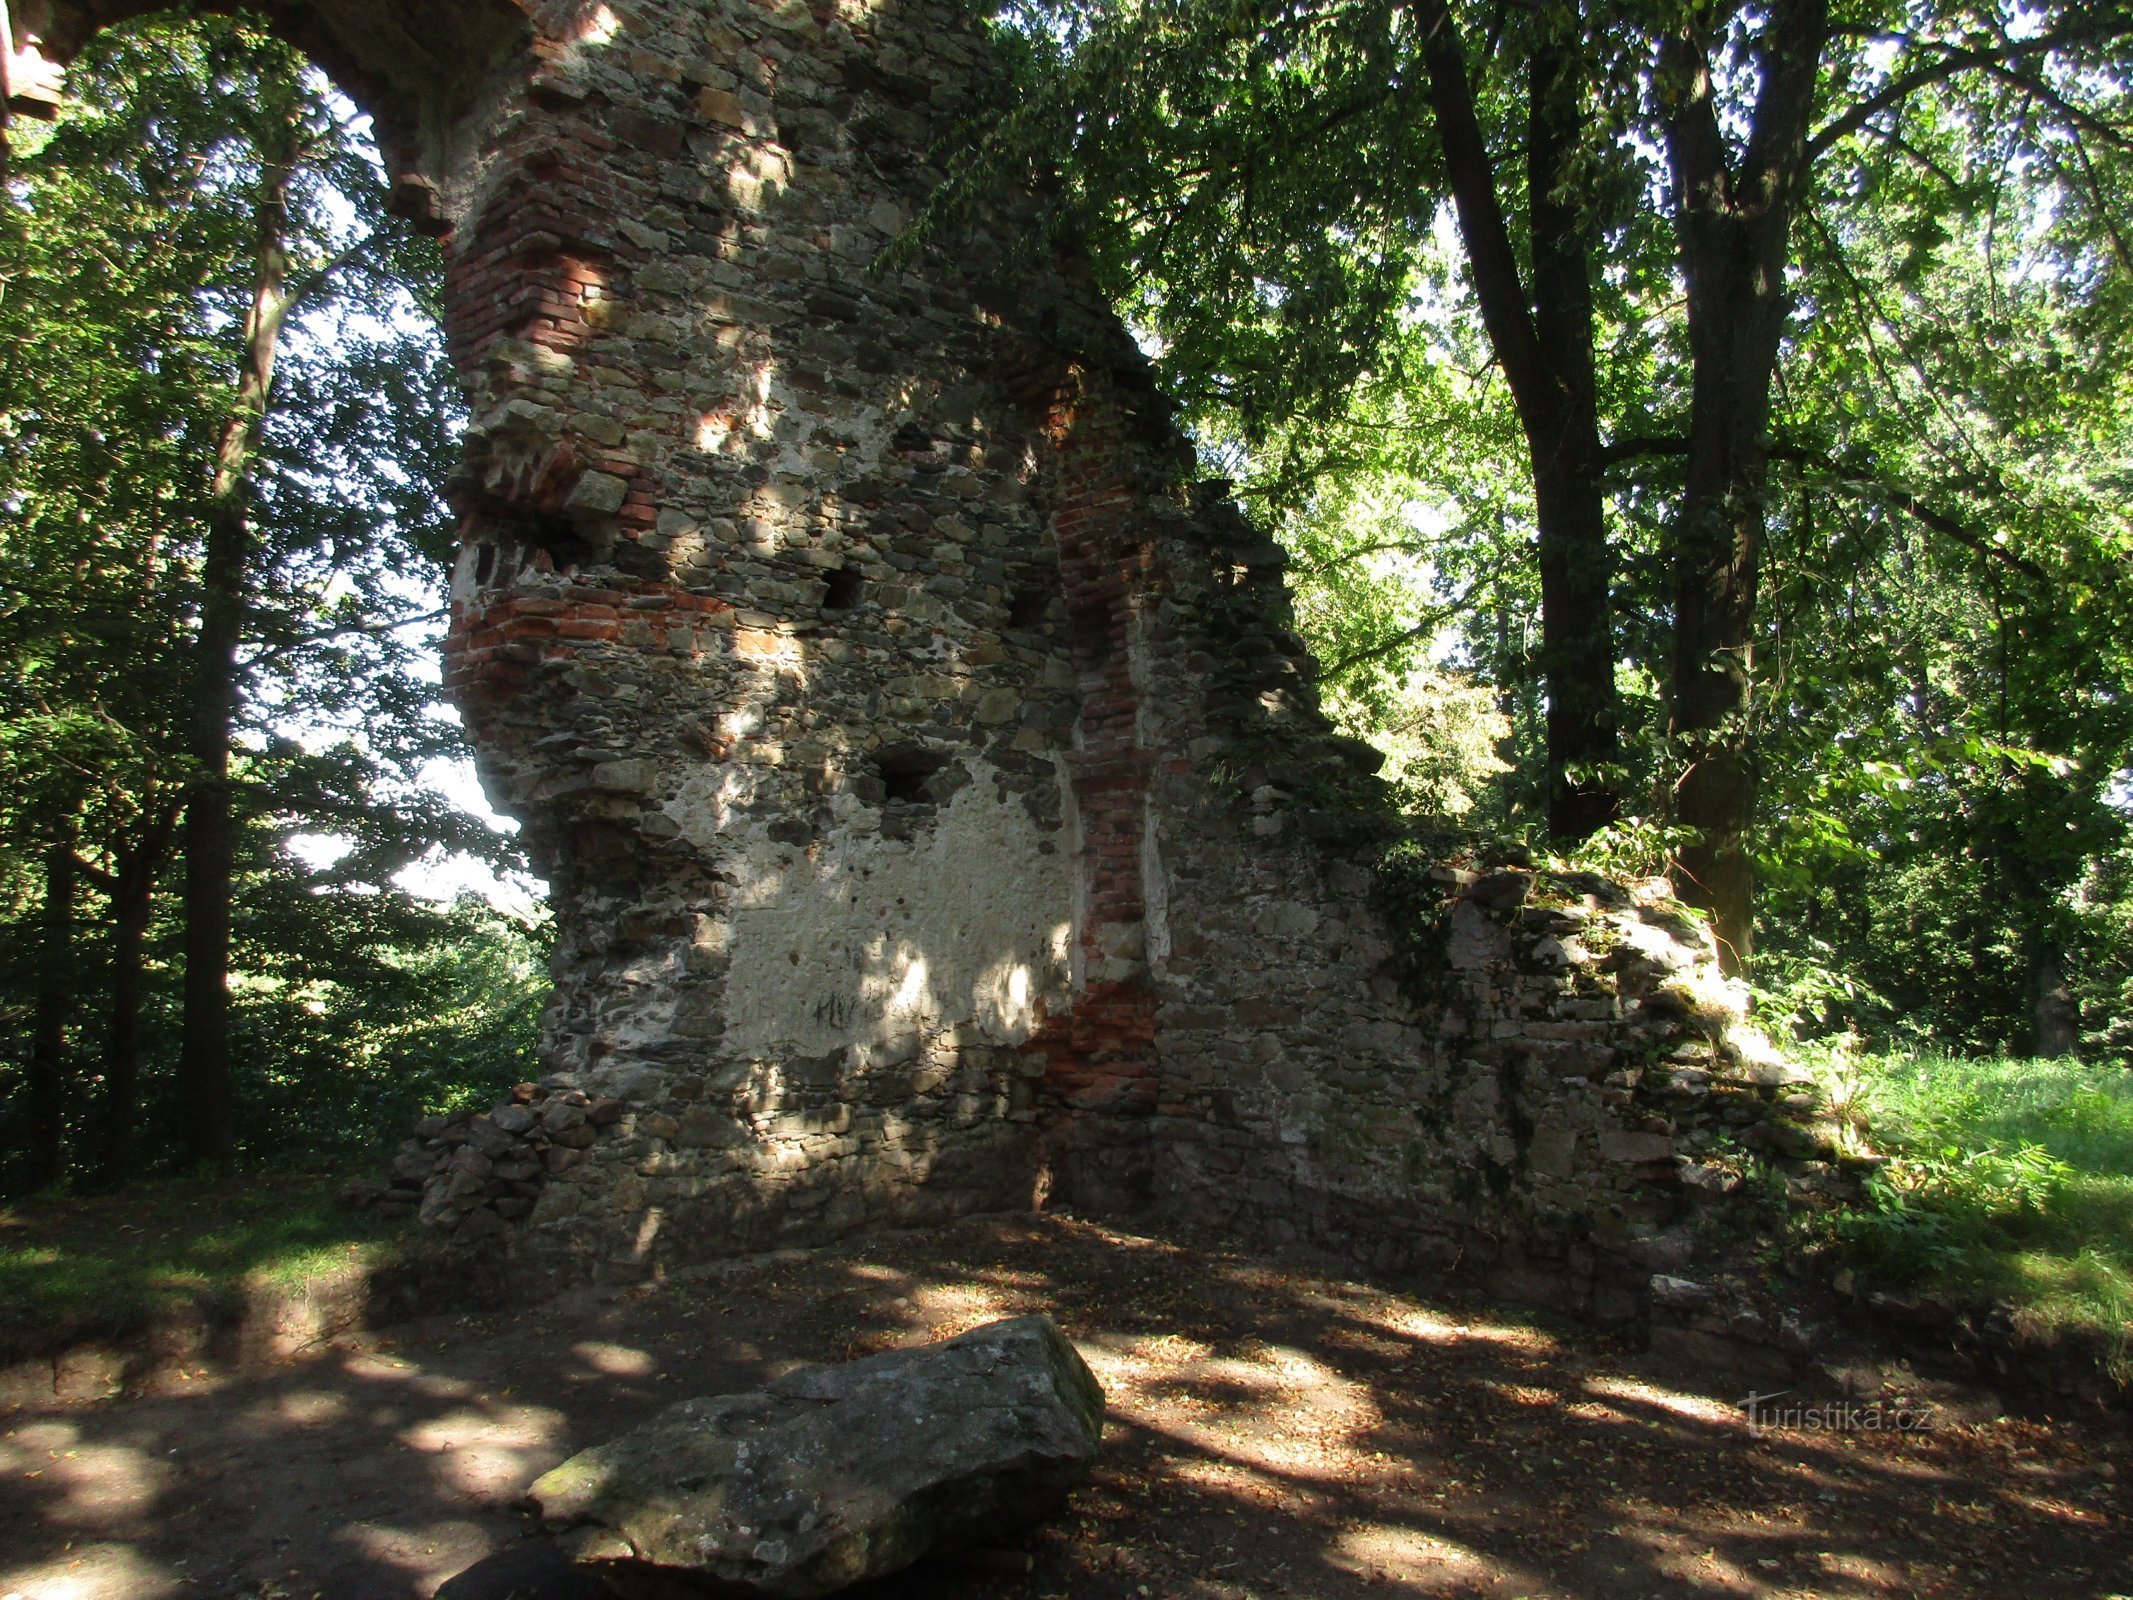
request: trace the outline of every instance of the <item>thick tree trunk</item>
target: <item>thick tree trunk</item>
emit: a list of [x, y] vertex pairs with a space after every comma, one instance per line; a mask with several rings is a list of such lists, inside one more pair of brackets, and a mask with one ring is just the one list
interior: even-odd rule
[[1726, 969], [1742, 972], [1753, 952], [1753, 870], [1749, 852], [1757, 772], [1749, 722], [1759, 561], [1765, 524], [1771, 392], [1789, 305], [1785, 288], [1791, 226], [1808, 167], [1807, 126], [1828, 23], [1828, 0], [1785, 0], [1764, 18], [1757, 56], [1761, 79], [1746, 147], [1736, 169], [1728, 155], [1713, 99], [1708, 40], [1686, 33], [1668, 44], [1663, 92], [1672, 100], [1667, 139], [1686, 298], [1693, 375], [1687, 475], [1674, 538], [1675, 611], [1669, 734], [1683, 769], [1676, 785], [1674, 819], [1698, 835], [1677, 859], [1676, 883], [1684, 899], [1710, 911]]
[[1619, 713], [1614, 678], [1611, 578], [1597, 412], [1589, 229], [1562, 189], [1582, 135], [1584, 81], [1573, 22], [1569, 37], [1537, 46], [1529, 63], [1528, 202], [1533, 255], [1530, 295], [1508, 230], [1455, 19], [1444, 0], [1417, 0], [1412, 9], [1421, 35], [1430, 100], [1474, 289], [1491, 343], [1513, 395], [1527, 442], [1534, 487], [1542, 599], [1542, 673], [1545, 686], [1549, 832], [1560, 842], [1583, 840], [1619, 813]]
[[1528, 199], [1532, 253], [1532, 294], [1541, 392], [1521, 407], [1534, 483], [1542, 605], [1542, 662], [1548, 697], [1547, 743], [1549, 832], [1557, 841], [1582, 841], [1619, 815], [1620, 737], [1612, 619], [1612, 569], [1604, 502], [1598, 412], [1590, 239], [1569, 190], [1569, 166], [1583, 137], [1583, 76], [1575, 37], [1536, 47], [1529, 62]]
[[58, 1183], [66, 1171], [64, 1120], [67, 1028], [75, 1005], [77, 864], [71, 825], [58, 833], [47, 847], [40, 961], [27, 1075], [30, 1142], [28, 1184], [33, 1191]]
[[[1762, 496], [1767, 470], [1767, 385], [1776, 350], [1773, 338], [1769, 365], [1751, 348], [1699, 363], [1688, 483], [1675, 535], [1675, 619], [1672, 670], [1671, 738], [1684, 767], [1675, 789], [1675, 820], [1698, 835], [1679, 855], [1677, 887], [1685, 900], [1710, 911], [1727, 969], [1742, 971], [1753, 950], [1753, 870], [1748, 847], [1757, 784], [1748, 724], [1753, 670], [1753, 635], [1764, 512]], [[1718, 379], [1705, 394], [1704, 372]], [[1752, 373], [1762, 364], [1760, 391]]]
[[1620, 753], [1606, 522], [1598, 488], [1597, 438], [1560, 439], [1550, 452], [1534, 447], [1531, 457], [1539, 533], [1538, 560], [1541, 591], [1542, 670], [1547, 694], [1546, 729], [1549, 834], [1560, 843], [1584, 840], [1618, 818]]
[[249, 584], [251, 471], [270, 397], [280, 331], [286, 314], [288, 156], [264, 161], [257, 207], [257, 276], [233, 407], [218, 446], [208, 517], [200, 627], [195, 649], [188, 736], [192, 769], [185, 820], [183, 1040], [179, 1065], [185, 1155], [189, 1164], [225, 1160], [234, 1150], [234, 1097], [230, 1056], [228, 983], [236, 826], [228, 774], [238, 698], [238, 650], [243, 634]]
[[2033, 1030], [2032, 1053], [2040, 1059], [2075, 1055], [2080, 1043], [2079, 1011], [2056, 950], [2041, 948], [2033, 955], [2031, 977]]

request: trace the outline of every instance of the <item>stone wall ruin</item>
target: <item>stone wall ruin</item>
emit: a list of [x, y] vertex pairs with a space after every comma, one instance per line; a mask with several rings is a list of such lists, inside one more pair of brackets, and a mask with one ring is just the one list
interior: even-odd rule
[[[1635, 1285], [1676, 1258], [1696, 1198], [1731, 1182], [1716, 1152], [1761, 1142], [1812, 1178], [1826, 1150], [1788, 1069], [1734, 1037], [1706, 941], [1674, 911], [1597, 881], [1437, 869], [1388, 900], [1367, 753], [1331, 735], [1290, 617], [1281, 550], [1206, 484], [1132, 340], [1072, 264], [1016, 257], [1013, 217], [891, 268], [880, 259], [941, 181], [931, 155], [993, 69], [970, 10], [942, 0], [319, 0], [264, 8], [376, 112], [402, 207], [447, 235], [447, 337], [471, 401], [446, 675], [494, 801], [518, 819], [551, 884], [560, 936], [543, 1046], [549, 1076], [488, 1116], [434, 1121], [400, 1153], [394, 1191], [442, 1231], [535, 1268], [623, 1280], [680, 1260], [1049, 1202], [1109, 1215], [1156, 1209], [1265, 1241], [1317, 1243], [1379, 1271], [1488, 1267], [1506, 1284], [1628, 1315]], [[149, 8], [121, 0], [45, 0], [15, 9], [17, 35], [62, 56], [94, 27]]]

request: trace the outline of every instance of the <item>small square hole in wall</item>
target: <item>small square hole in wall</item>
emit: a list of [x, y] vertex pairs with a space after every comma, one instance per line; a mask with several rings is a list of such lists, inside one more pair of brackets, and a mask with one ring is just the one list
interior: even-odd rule
[[1027, 631], [1041, 628], [1049, 608], [1050, 592], [1042, 587], [1030, 586], [1016, 591], [1009, 597], [1006, 626], [1011, 631]]
[[876, 774], [882, 787], [884, 801], [917, 804], [932, 804], [937, 797], [928, 788], [929, 782], [947, 767], [950, 758], [944, 753], [913, 745], [900, 745], [883, 749], [876, 758]]
[[863, 581], [858, 569], [850, 567], [840, 567], [824, 573], [825, 591], [821, 609], [826, 613], [840, 613], [852, 611], [859, 605], [863, 588]]

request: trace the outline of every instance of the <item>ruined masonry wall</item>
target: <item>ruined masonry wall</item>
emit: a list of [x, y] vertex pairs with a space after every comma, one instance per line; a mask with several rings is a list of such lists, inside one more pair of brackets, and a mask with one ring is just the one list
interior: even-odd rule
[[[936, 0], [458, 0], [410, 12], [395, 0], [332, 0], [279, 13], [379, 111], [402, 207], [448, 233], [447, 333], [471, 403], [446, 672], [488, 786], [549, 876], [559, 931], [542, 1079], [490, 1114], [430, 1123], [400, 1153], [383, 1203], [418, 1208], [440, 1235], [539, 1274], [631, 1278], [673, 1261], [1049, 1201], [1107, 1214], [1158, 1209], [1261, 1239], [1310, 1241], [1385, 1271], [1478, 1266], [1610, 1310], [1681, 1243], [1695, 1194], [1723, 1185], [1722, 1138], [1771, 1139], [1788, 1074], [1733, 1042], [1694, 931], [1604, 885], [1450, 873], [1387, 914], [1369, 756], [1330, 736], [1290, 617], [1280, 551], [1209, 488], [1118, 321], [1066, 263], [1017, 264], [1015, 215], [893, 267], [881, 257], [941, 183], [931, 155], [994, 69], [968, 8]], [[39, 0], [58, 37], [147, 7]], [[381, 50], [388, 27], [462, 48]]]
[[546, 115], [492, 205], [456, 239], [452, 288], [460, 357], [484, 390], [462, 491], [469, 535], [455, 584], [450, 686], [468, 715], [497, 801], [522, 818], [552, 880], [562, 936], [545, 1053], [554, 1072], [631, 1108], [612, 1134], [540, 1188], [528, 1246], [626, 1276], [659, 1259], [1032, 1203], [1041, 1065], [1022, 1049], [1078, 982], [1075, 792], [1068, 775], [1077, 685], [1030, 406], [998, 379], [1020, 346], [983, 275], [984, 251], [882, 275], [870, 270], [932, 186], [919, 158], [980, 59], [978, 41], [918, 12], [642, 4], [592, 12], [585, 44], [544, 68]]

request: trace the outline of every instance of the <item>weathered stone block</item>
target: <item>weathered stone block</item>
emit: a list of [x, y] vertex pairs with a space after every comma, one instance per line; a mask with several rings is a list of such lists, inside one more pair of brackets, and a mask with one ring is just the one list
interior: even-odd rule
[[1101, 1434], [1104, 1397], [1084, 1363], [1047, 1317], [1027, 1317], [989, 1325], [942, 1344], [794, 1372], [756, 1393], [683, 1401], [631, 1434], [573, 1457], [535, 1482], [528, 1495], [546, 1526], [565, 1535], [579, 1560], [622, 1580], [664, 1572], [725, 1586], [726, 1592], [809, 1600], [904, 1567], [928, 1553], [1003, 1535], [1052, 1511], [1093, 1466]]
[[1600, 1155], [1604, 1160], [1622, 1164], [1640, 1164], [1670, 1160], [1676, 1151], [1672, 1136], [1656, 1133], [1632, 1132], [1609, 1128], [1600, 1133], [1598, 1143]]

